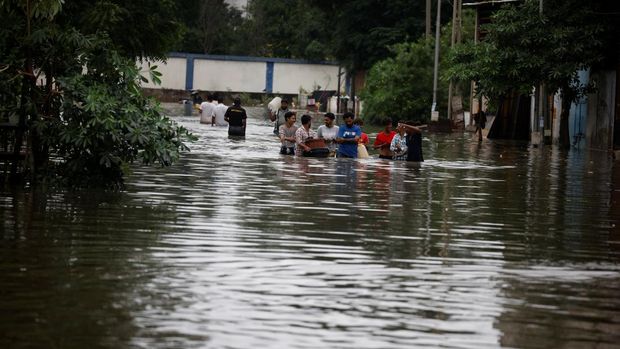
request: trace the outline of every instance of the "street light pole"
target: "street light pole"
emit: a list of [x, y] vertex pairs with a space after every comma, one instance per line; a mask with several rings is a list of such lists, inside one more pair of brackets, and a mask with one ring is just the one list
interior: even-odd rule
[[[451, 43], [451, 49], [454, 49], [455, 44], [461, 42], [461, 36], [460, 32], [461, 28], [461, 0], [453, 0], [453, 11]], [[453, 110], [452, 103], [454, 92], [455, 86], [453, 79], [450, 79], [448, 94], [448, 112], [447, 117], [452, 121], [457, 121], [453, 119]]]
[[437, 102], [438, 68], [439, 64], [440, 42], [440, 31], [441, 9], [441, 0], [437, 0], [437, 14], [436, 21], [435, 44], [435, 55], [434, 68], [433, 91], [433, 101], [432, 105], [431, 112], [435, 112], [437, 108]]
[[430, 39], [431, 35], [431, 0], [426, 0], [426, 6], [425, 11], [426, 9], [425, 18], [425, 35], [426, 39]]

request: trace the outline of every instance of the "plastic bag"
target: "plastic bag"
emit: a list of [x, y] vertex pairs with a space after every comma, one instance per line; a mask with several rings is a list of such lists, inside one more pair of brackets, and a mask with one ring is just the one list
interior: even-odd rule
[[358, 144], [358, 158], [369, 158], [369, 154], [366, 148], [362, 143]]

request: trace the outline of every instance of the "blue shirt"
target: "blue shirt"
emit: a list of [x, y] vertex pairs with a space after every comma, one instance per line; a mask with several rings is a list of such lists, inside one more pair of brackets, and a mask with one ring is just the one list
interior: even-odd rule
[[[338, 134], [338, 138], [348, 139], [352, 139], [356, 137], [361, 137], [361, 129], [358, 125], [353, 125], [349, 128], [346, 124], [339, 127]], [[358, 146], [357, 142], [347, 142], [339, 145], [338, 154], [345, 157], [357, 158], [358, 153], [357, 152]]]

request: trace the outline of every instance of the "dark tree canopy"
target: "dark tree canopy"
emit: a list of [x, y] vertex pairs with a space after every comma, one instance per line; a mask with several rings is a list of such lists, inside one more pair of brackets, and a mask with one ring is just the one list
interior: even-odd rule
[[589, 86], [581, 84], [578, 79], [577, 72], [583, 69], [618, 63], [618, 46], [617, 3], [614, 7], [604, 1], [556, 0], [545, 0], [543, 14], [539, 14], [539, 1], [527, 0], [523, 2], [506, 4], [494, 12], [491, 23], [484, 28], [488, 33], [484, 40], [477, 44], [467, 44], [457, 49], [452, 57], [449, 75], [463, 81], [477, 81], [477, 94], [496, 99], [514, 92], [529, 94], [534, 86], [544, 83], [549, 92], [560, 91], [563, 98], [563, 113], [561, 117], [561, 142], [565, 145], [569, 145], [568, 124], [568, 112], [571, 102], [587, 91]]
[[[357, 1], [293, 0], [283, 1], [261, 0], [249, 0], [245, 17], [233, 13], [238, 11], [226, 5], [215, 5], [224, 1], [206, 0], [193, 2], [185, 0], [178, 0], [183, 22], [187, 28], [182, 44], [178, 49], [182, 51], [208, 53], [249, 55], [316, 60], [336, 60], [351, 69], [368, 69], [376, 62], [390, 55], [388, 47], [395, 44], [416, 41], [425, 31], [425, 1], [414, 1], [398, 0], [390, 1], [368, 0]], [[235, 18], [213, 24], [218, 34], [227, 33], [225, 40], [212, 51], [206, 50], [198, 44], [205, 33], [198, 33], [194, 30], [199, 26], [194, 15], [199, 13], [201, 4], [214, 3], [213, 11], [225, 11], [221, 16]], [[451, 5], [444, 1], [442, 23], [447, 23], [451, 17]]]

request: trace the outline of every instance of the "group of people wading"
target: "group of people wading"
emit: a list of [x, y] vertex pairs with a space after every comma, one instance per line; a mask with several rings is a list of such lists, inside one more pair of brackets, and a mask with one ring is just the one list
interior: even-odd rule
[[[363, 123], [361, 119], [355, 117], [353, 113], [347, 112], [343, 114], [344, 124], [339, 126], [335, 125], [335, 116], [332, 112], [324, 114], [324, 123], [315, 131], [311, 128], [312, 116], [305, 114], [301, 116], [301, 126], [296, 126], [297, 120], [297, 113], [288, 109], [288, 101], [282, 100], [280, 108], [275, 112], [270, 113], [270, 119], [275, 123], [274, 134], [278, 135], [281, 143], [280, 154], [302, 156], [324, 156], [344, 158], [364, 158], [369, 157], [367, 149], [369, 145], [369, 138], [362, 130]], [[394, 132], [393, 127], [393, 121], [388, 118], [382, 122], [384, 129], [378, 133], [372, 147], [379, 151], [379, 158], [383, 159], [412, 161], [423, 162], [421, 130], [418, 123], [410, 122], [399, 122]], [[314, 140], [321, 140], [325, 148], [316, 149], [309, 144]], [[325, 149], [325, 153], [316, 151]]]
[[233, 99], [233, 105], [229, 107], [224, 104], [222, 97], [215, 97], [209, 94], [204, 102], [200, 104], [199, 108], [201, 116], [200, 122], [204, 124], [210, 124], [213, 126], [228, 126], [228, 134], [231, 136], [245, 136], [247, 116], [245, 109], [241, 107], [241, 100], [237, 97]]
[[[297, 126], [297, 113], [288, 109], [288, 100], [282, 100], [279, 108], [275, 111], [270, 113], [270, 119], [275, 123], [274, 132], [279, 138], [281, 145], [279, 153], [285, 155], [347, 158], [365, 158], [369, 157], [367, 149], [370, 143], [367, 134], [362, 131], [363, 122], [349, 111], [343, 114], [344, 125], [336, 126], [334, 113], [324, 113], [324, 124], [318, 127], [316, 131], [311, 128], [312, 116], [305, 114], [301, 116], [301, 125]], [[393, 130], [393, 121], [388, 118], [382, 122], [384, 129], [378, 133], [372, 147], [379, 152], [379, 158], [384, 159], [423, 162], [421, 130], [418, 123], [406, 121], [397, 123], [396, 131]], [[201, 123], [228, 127], [228, 136], [245, 136], [247, 116], [245, 109], [241, 107], [241, 98], [234, 98], [232, 106], [228, 107], [223, 103], [223, 98], [218, 98], [208, 95], [206, 101], [200, 104]], [[320, 147], [315, 147], [317, 140]]]

